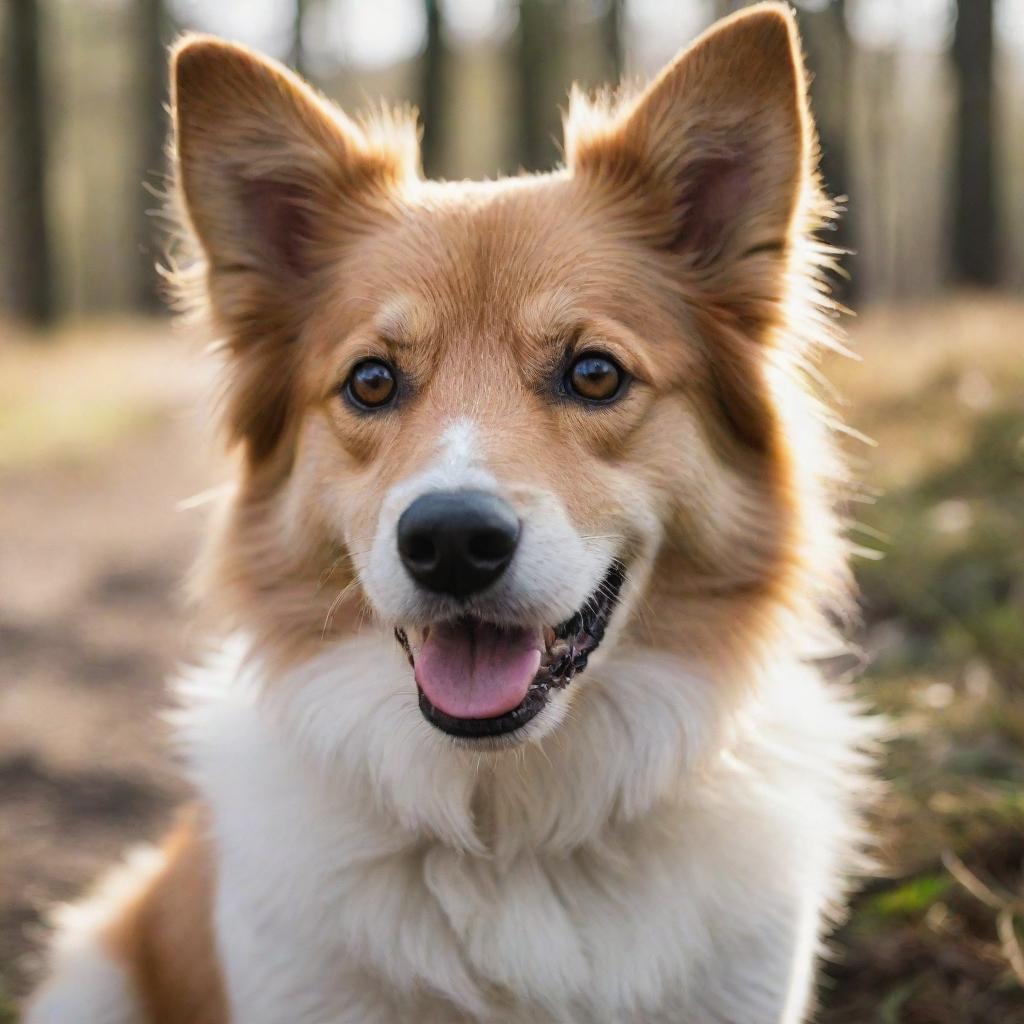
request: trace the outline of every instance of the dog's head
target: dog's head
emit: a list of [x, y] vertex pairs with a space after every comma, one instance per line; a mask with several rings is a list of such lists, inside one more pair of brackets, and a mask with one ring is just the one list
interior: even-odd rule
[[792, 16], [771, 3], [724, 22], [683, 53], [643, 93], [598, 103], [574, 97], [566, 122], [565, 169], [484, 183], [434, 183], [419, 177], [415, 128], [397, 118], [356, 125], [283, 68], [236, 46], [205, 38], [186, 38], [173, 55], [177, 174], [186, 219], [201, 249], [205, 291], [227, 360], [226, 425], [241, 452], [239, 480], [218, 533], [210, 575], [243, 624], [286, 662], [359, 629], [391, 632], [408, 655], [422, 713], [434, 726], [464, 739], [538, 736], [558, 723], [592, 662], [615, 644], [640, 643], [701, 658], [736, 656], [794, 594], [821, 548], [807, 541], [822, 503], [787, 422], [802, 401], [785, 371], [795, 356], [796, 311], [809, 309], [808, 231], [820, 213], [801, 59]]

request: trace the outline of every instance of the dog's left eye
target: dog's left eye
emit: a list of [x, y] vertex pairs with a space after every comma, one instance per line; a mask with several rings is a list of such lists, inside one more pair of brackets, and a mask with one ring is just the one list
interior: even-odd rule
[[345, 390], [350, 400], [357, 406], [364, 409], [375, 409], [386, 405], [394, 398], [397, 388], [395, 371], [384, 361], [376, 359], [365, 359], [354, 367], [346, 383]]
[[625, 375], [621, 368], [609, 357], [599, 353], [588, 352], [578, 356], [568, 370], [565, 380], [565, 386], [568, 393], [589, 402], [606, 402], [615, 398], [621, 390]]

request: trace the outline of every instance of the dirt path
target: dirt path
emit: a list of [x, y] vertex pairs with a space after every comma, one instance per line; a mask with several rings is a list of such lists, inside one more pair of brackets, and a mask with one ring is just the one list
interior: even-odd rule
[[34, 953], [42, 936], [41, 913], [55, 901], [76, 895], [125, 845], [156, 836], [183, 789], [173, 766], [159, 712], [169, 704], [164, 682], [176, 662], [196, 652], [201, 641], [187, 613], [179, 584], [195, 551], [202, 515], [177, 506], [208, 483], [197, 420], [182, 414], [191, 390], [188, 379], [152, 376], [144, 388], [139, 365], [167, 358], [149, 352], [126, 357], [122, 386], [151, 410], [144, 426], [83, 458], [29, 463], [0, 473], [0, 989], [21, 992], [36, 969]]

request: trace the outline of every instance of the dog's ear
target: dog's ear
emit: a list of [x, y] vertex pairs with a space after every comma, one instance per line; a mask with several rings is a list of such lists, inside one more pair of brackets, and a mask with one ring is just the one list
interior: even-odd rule
[[566, 157], [571, 174], [597, 183], [610, 199], [609, 214], [628, 231], [676, 255], [699, 276], [721, 289], [722, 277], [750, 258], [776, 259], [787, 252], [800, 193], [810, 179], [814, 136], [807, 108], [805, 74], [793, 15], [783, 4], [761, 4], [718, 23], [679, 56], [638, 96], [608, 111], [575, 96], [566, 124]]
[[382, 125], [379, 139], [368, 134], [284, 67], [235, 44], [205, 36], [187, 36], [173, 49], [171, 78], [175, 168], [181, 211], [203, 252], [210, 311], [227, 349], [236, 357], [228, 383], [226, 417], [231, 440], [246, 440], [251, 455], [258, 459], [272, 451], [288, 419], [290, 389], [296, 370], [295, 340], [312, 296], [353, 239], [382, 222], [401, 183], [419, 172], [414, 126]]
[[374, 197], [415, 167], [415, 155], [372, 145], [360, 128], [283, 66], [241, 46], [210, 37], [186, 36], [172, 53], [172, 99], [178, 179], [186, 210], [213, 272], [255, 271], [290, 287], [312, 274], [324, 259], [330, 259], [331, 233], [358, 228], [367, 217]]

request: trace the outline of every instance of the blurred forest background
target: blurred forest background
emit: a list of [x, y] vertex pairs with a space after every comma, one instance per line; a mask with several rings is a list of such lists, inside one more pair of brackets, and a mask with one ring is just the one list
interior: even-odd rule
[[[428, 174], [455, 178], [551, 167], [559, 160], [559, 111], [572, 80], [594, 86], [626, 76], [647, 76], [716, 17], [744, 5], [723, 0], [4, 0], [0, 6], [0, 643], [0, 1022], [16, 1019], [14, 1000], [35, 973], [46, 905], [73, 896], [130, 841], [156, 834], [183, 793], [159, 719], [165, 675], [206, 640], [177, 590], [202, 529], [202, 501], [189, 499], [220, 478], [202, 413], [211, 368], [161, 312], [156, 265], [163, 243], [157, 196], [164, 185], [166, 46], [182, 29], [199, 29], [246, 42], [287, 61], [351, 111], [384, 99], [415, 103], [424, 114], [423, 160]], [[835, 358], [823, 369], [844, 401], [851, 462], [862, 485], [851, 513], [864, 612], [858, 638], [867, 666], [855, 686], [894, 721], [884, 772], [891, 784], [877, 819], [883, 874], [859, 896], [827, 966], [820, 1019], [831, 1024], [1024, 1024], [1024, 301], [1024, 0], [807, 0], [797, 3], [813, 85], [827, 187], [848, 209], [830, 241], [853, 251], [835, 289], [857, 316], [847, 321], [860, 362]]]

